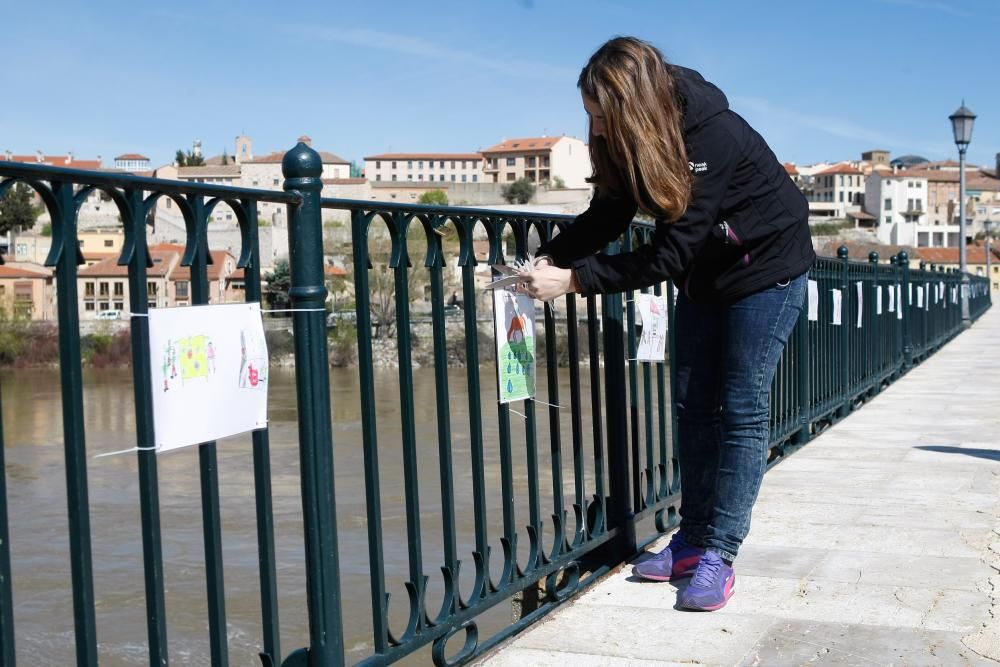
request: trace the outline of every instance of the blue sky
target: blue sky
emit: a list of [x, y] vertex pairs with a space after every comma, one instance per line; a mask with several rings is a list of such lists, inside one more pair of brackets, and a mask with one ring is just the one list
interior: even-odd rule
[[734, 108], [762, 133], [780, 159], [802, 164], [859, 157], [860, 151], [876, 147], [938, 159], [955, 157], [948, 116], [964, 101], [978, 116], [969, 161], [992, 164], [1000, 146], [1000, 3], [996, 0], [845, 0], [827, 3], [777, 0], [681, 0], [599, 2], [587, 0], [287, 1], [279, 2], [93, 0], [89, 2], [0, 0], [7, 66], [0, 70], [0, 151], [62, 153], [72, 149], [82, 159], [139, 151], [161, 164], [199, 137], [208, 155], [221, 153], [241, 131], [253, 137], [255, 154], [290, 148], [301, 133], [310, 134], [316, 147], [355, 160], [381, 152], [474, 151], [513, 137], [565, 134], [585, 137], [586, 124], [575, 83], [581, 65], [604, 40], [619, 34], [637, 35], [659, 46], [671, 61], [698, 69], [727, 93]]

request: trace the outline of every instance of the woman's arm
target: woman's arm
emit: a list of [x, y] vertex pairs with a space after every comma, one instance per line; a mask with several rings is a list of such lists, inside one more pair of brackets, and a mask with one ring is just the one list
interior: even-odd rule
[[596, 190], [594, 196], [587, 210], [581, 214], [558, 234], [538, 248], [536, 255], [548, 255], [556, 266], [569, 267], [574, 261], [599, 251], [606, 245], [620, 236], [636, 214], [637, 204], [627, 197], [613, 197]]

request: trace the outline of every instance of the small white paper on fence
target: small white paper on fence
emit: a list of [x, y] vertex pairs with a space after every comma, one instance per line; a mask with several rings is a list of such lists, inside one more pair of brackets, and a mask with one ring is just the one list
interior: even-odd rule
[[267, 423], [267, 396], [269, 363], [259, 303], [243, 303], [155, 309], [149, 311], [149, 349], [152, 367], [153, 412], [156, 450], [161, 451], [193, 445], [265, 427]]
[[817, 281], [809, 279], [808, 282], [808, 321], [818, 321], [819, 317], [818, 309], [819, 305], [818, 285]]
[[888, 289], [888, 312], [895, 312], [895, 296], [899, 289], [899, 285], [890, 285]]
[[913, 303], [913, 283], [908, 283], [908, 305], [912, 305]]
[[951, 290], [951, 296], [952, 304], [955, 305], [958, 303], [958, 291], [956, 287], [952, 287]]
[[925, 296], [924, 307], [925, 310], [929, 310], [930, 306], [930, 283], [925, 281], [924, 292]]
[[841, 325], [842, 315], [842, 294], [841, 290], [835, 288], [831, 290], [833, 307], [832, 314], [832, 324], [839, 326]]
[[667, 337], [667, 306], [665, 297], [644, 293], [639, 293], [636, 298], [637, 309], [642, 321], [642, 331], [636, 357], [638, 361], [665, 362], [665, 348]]
[[535, 325], [534, 302], [529, 296], [502, 289], [495, 289], [493, 293], [497, 355], [499, 402], [504, 403], [532, 398], [535, 393]]
[[878, 285], [876, 291], [876, 315], [881, 315], [883, 310], [883, 286]]
[[939, 284], [939, 298], [944, 301], [945, 295], [945, 285], [943, 281], [942, 280]]
[[961, 294], [962, 298], [968, 298], [969, 292], [969, 285], [963, 284], [961, 286]]
[[924, 295], [922, 286], [917, 286], [916, 289], [917, 293], [916, 306], [918, 309], [923, 308], [923, 297]]
[[857, 299], [857, 328], [862, 328], [863, 304], [863, 281], [856, 281]]
[[901, 320], [903, 317], [903, 308], [901, 292], [901, 285], [897, 284], [895, 288], [897, 308], [896, 307], [897, 319]]

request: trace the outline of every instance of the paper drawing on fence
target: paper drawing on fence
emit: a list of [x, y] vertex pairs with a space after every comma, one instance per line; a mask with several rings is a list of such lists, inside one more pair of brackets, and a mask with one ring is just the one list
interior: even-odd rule
[[808, 287], [807, 291], [808, 295], [808, 321], [818, 321], [819, 317], [818, 309], [819, 305], [818, 284], [816, 280], [809, 279], [807, 283]]
[[665, 349], [667, 338], [667, 314], [666, 299], [662, 296], [642, 293], [637, 295], [636, 300], [637, 309], [642, 321], [642, 330], [636, 356], [638, 361], [665, 362]]
[[863, 304], [863, 281], [856, 281], [857, 301], [857, 328], [862, 328]]
[[495, 289], [493, 293], [497, 355], [499, 401], [503, 403], [532, 398], [535, 390], [534, 301], [528, 296], [503, 289]]
[[153, 360], [152, 379], [155, 444], [157, 451], [173, 449], [226, 437], [266, 426], [268, 359], [259, 303], [211, 305], [151, 310], [149, 314], [149, 351]]

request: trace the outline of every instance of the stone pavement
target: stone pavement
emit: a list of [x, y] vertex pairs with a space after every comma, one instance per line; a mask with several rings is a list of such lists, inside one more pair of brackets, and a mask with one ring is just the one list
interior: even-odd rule
[[479, 664], [493, 667], [520, 666], [785, 665], [999, 665], [1000, 656], [1000, 374], [1000, 356], [993, 351], [1000, 338], [1000, 306], [857, 412], [819, 436], [766, 475], [749, 536], [736, 563], [736, 592], [726, 608], [713, 613], [695, 613], [675, 609], [678, 593], [686, 584], [639, 582], [627, 565], [484, 658]]

